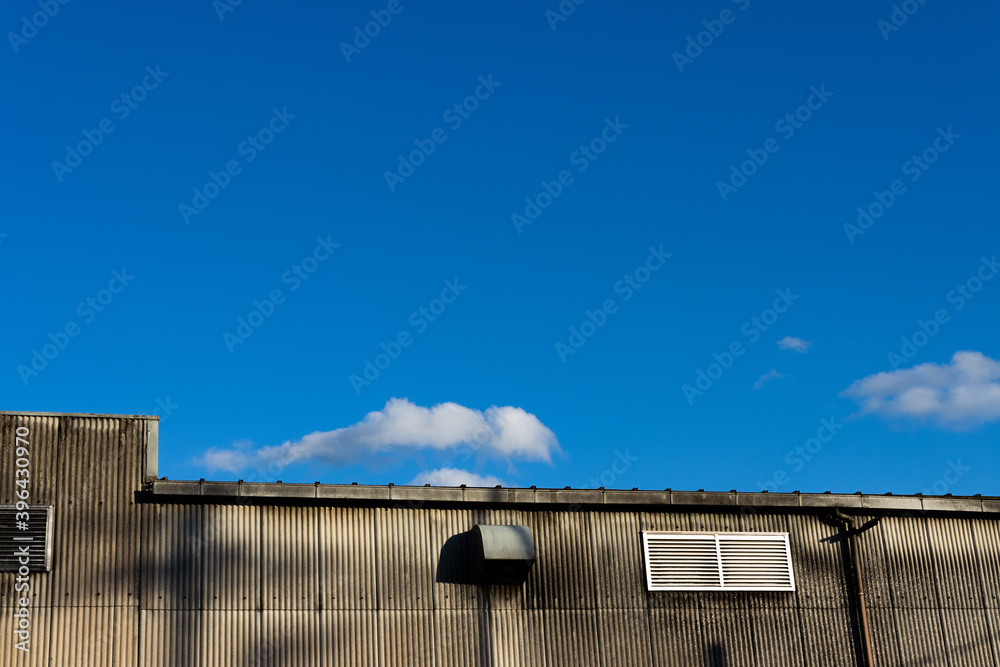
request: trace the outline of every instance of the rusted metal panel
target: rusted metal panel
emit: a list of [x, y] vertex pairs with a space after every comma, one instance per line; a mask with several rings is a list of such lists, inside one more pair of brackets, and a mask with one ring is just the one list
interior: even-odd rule
[[422, 510], [395, 508], [380, 508], [375, 510], [377, 589], [378, 608], [385, 610], [422, 610], [433, 609], [433, 590], [437, 558], [432, 556], [428, 539], [429, 529], [428, 511]]
[[317, 584], [322, 608], [343, 610], [364, 609], [376, 609], [376, 577], [377, 563], [374, 520], [376, 510], [368, 508], [345, 507], [341, 508], [316, 508], [318, 523], [318, 567], [319, 577]]
[[525, 593], [526, 607], [533, 609], [586, 609], [595, 607], [595, 600], [589, 516], [584, 512], [544, 511], [531, 514], [528, 519], [534, 538], [536, 549], [536, 562], [526, 582]]

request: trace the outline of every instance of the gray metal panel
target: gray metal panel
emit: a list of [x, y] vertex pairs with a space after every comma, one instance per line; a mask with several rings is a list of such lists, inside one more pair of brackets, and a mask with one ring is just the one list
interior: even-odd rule
[[532, 611], [518, 611], [490, 610], [489, 615], [489, 626], [491, 631], [489, 637], [490, 661], [481, 663], [493, 667], [513, 667], [545, 665], [545, 641], [543, 631], [542, 612]]
[[941, 614], [948, 657], [950, 665], [996, 665], [997, 663], [993, 650], [990, 633], [987, 626], [987, 611], [982, 608], [977, 609], [943, 609]]
[[432, 555], [430, 544], [427, 538], [430, 533], [429, 512], [420, 510], [379, 508], [375, 512], [376, 539], [377, 595], [379, 608], [387, 610], [433, 609], [433, 591], [437, 554]]
[[427, 610], [405, 610], [384, 610], [377, 612], [379, 643], [379, 665], [388, 666], [401, 665], [434, 665], [434, 612]]
[[341, 508], [318, 508], [314, 510], [318, 518], [318, 577], [317, 585], [322, 608], [344, 610], [370, 610], [376, 607], [376, 579], [377, 561], [375, 541], [374, 509], [345, 507]]
[[683, 665], [713, 665], [722, 663], [713, 663], [703, 641], [701, 626], [701, 613], [697, 608], [692, 611], [664, 608], [650, 610], [650, 638], [653, 656], [653, 664], [662, 667], [671, 667]]
[[253, 506], [207, 505], [202, 508], [202, 529], [195, 543], [201, 547], [199, 572], [201, 576], [199, 608], [221, 610], [254, 610], [259, 608], [261, 603], [260, 579], [261, 575], [261, 509]]
[[489, 628], [489, 612], [485, 609], [456, 610], [440, 609], [434, 613], [433, 619], [435, 664], [441, 667], [450, 667], [454, 665], [489, 665], [490, 655]]
[[[896, 608], [895, 612], [896, 628], [903, 665], [921, 665], [936, 666], [948, 664], [940, 614], [938, 610], [915, 608]], [[963, 665], [969, 663], [957, 663]]]
[[936, 603], [945, 609], [983, 608], [983, 597], [981, 587], [981, 574], [973, 538], [972, 527], [968, 521], [963, 519], [944, 519], [936, 517], [929, 517], [924, 520], [928, 533], [933, 562], [938, 597]]
[[528, 521], [535, 539], [537, 560], [525, 583], [525, 603], [529, 609], [592, 609], [595, 605], [595, 592], [589, 518], [588, 513], [560, 511], [543, 511], [529, 515]]
[[546, 663], [551, 666], [573, 665], [574, 667], [601, 666], [601, 645], [596, 620], [596, 610], [560, 609], [547, 609], [541, 612], [545, 642]]
[[201, 543], [204, 506], [196, 505], [159, 505], [147, 504], [142, 506], [142, 521], [143, 543], [141, 591], [143, 609], [165, 609], [186, 610], [197, 609], [202, 599], [202, 554]]
[[[801, 629], [803, 664], [818, 667], [826, 665], [856, 665], [857, 661], [852, 630], [850, 625], [848, 613], [845, 608], [801, 608], [798, 612]], [[889, 664], [875, 660], [878, 666]]]
[[320, 644], [321, 633], [320, 626], [321, 615], [313, 610], [264, 610], [261, 614], [260, 653], [260, 661], [262, 665], [288, 667], [312, 667], [319, 664], [321, 659]]
[[795, 601], [801, 607], [835, 608], [846, 611], [848, 602], [845, 576], [845, 567], [838, 528], [824, 523], [814, 516], [787, 516], [790, 547], [793, 558], [793, 570], [796, 584]]
[[486, 588], [470, 584], [472, 577], [472, 541], [468, 532], [477, 522], [471, 510], [437, 510], [428, 512], [431, 561], [435, 575], [433, 587], [433, 609], [477, 609], [488, 604], [483, 598], [487, 592]]
[[650, 667], [654, 664], [650, 636], [649, 615], [646, 609], [632, 607], [623, 609], [601, 609], [597, 611], [598, 616], [600, 645], [599, 649], [603, 660], [603, 667]]
[[262, 507], [261, 550], [262, 554], [261, 571], [261, 593], [264, 610], [314, 610], [322, 608], [318, 583], [318, 543], [319, 521], [315, 508], [280, 506]]
[[639, 515], [633, 512], [591, 512], [588, 517], [591, 528], [592, 547], [594, 554], [595, 582], [595, 600], [597, 607], [623, 609], [646, 609], [646, 588]]
[[993, 520], [975, 519], [970, 521], [971, 528], [976, 549], [978, 563], [980, 568], [980, 578], [984, 599], [984, 605], [990, 608], [1000, 608], [1000, 522]]
[[379, 644], [377, 632], [378, 623], [376, 611], [353, 610], [349, 611], [335, 610], [320, 611], [321, 646], [319, 651], [320, 661], [316, 664], [326, 667], [337, 667], [343, 665], [362, 667], [375, 667], [378, 663], [378, 648]]
[[[745, 653], [736, 664], [749, 664], [751, 659], [763, 667], [794, 667], [804, 666], [803, 645], [797, 610], [788, 608], [755, 608], [751, 612], [752, 652]], [[827, 660], [824, 664], [834, 664]]]
[[894, 606], [908, 608], [936, 608], [938, 604], [933, 567], [928, 541], [925, 519], [887, 517], [879, 524], [886, 554], [886, 573], [891, 586], [891, 592]]
[[770, 667], [770, 663], [758, 663], [754, 658], [754, 647], [755, 643], [749, 609], [706, 608], [702, 610], [703, 646], [710, 659], [704, 662], [711, 665], [731, 665], [743, 667]]

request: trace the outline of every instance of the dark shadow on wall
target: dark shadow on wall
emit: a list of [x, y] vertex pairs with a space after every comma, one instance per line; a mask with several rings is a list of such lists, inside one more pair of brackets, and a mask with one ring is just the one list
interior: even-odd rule
[[436, 570], [436, 582], [453, 584], [474, 585], [478, 583], [473, 570], [473, 539], [470, 531], [451, 536], [442, 547]]
[[721, 644], [712, 644], [707, 648], [706, 663], [707, 667], [726, 667], [727, 663], [724, 650]]

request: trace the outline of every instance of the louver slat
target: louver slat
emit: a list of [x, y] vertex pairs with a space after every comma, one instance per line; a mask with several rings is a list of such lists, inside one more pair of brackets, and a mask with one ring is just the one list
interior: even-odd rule
[[648, 590], [755, 591], [794, 591], [794, 581], [787, 533], [690, 533], [644, 532], [643, 537]]

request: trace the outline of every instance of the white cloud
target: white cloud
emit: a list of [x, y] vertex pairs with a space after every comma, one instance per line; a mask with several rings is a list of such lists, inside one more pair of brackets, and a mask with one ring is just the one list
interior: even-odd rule
[[855, 381], [840, 395], [852, 398], [861, 405], [861, 414], [878, 414], [884, 417], [907, 417], [933, 421], [944, 427], [959, 430], [1000, 419], [1000, 362], [974, 351], [959, 351], [954, 354], [949, 364], [924, 363], [911, 368], [879, 373]]
[[296, 441], [287, 441], [281, 445], [254, 449], [247, 443], [238, 443], [229, 449], [211, 448], [196, 462], [214, 470], [224, 470], [235, 473], [252, 468], [274, 474], [289, 464], [309, 462], [326, 465], [343, 466], [389, 459], [416, 458], [420, 452], [428, 450], [443, 452], [464, 446], [484, 457], [511, 460], [551, 462], [551, 454], [560, 451], [555, 434], [535, 416], [518, 407], [491, 407], [482, 412], [453, 403], [442, 403], [429, 408], [418, 406], [406, 399], [392, 398], [382, 410], [368, 413], [363, 420], [347, 427], [311, 433]]
[[409, 484], [421, 486], [427, 484], [434, 486], [460, 486], [464, 484], [470, 487], [495, 487], [499, 485], [505, 487], [509, 486], [503, 480], [491, 475], [484, 476], [464, 470], [451, 468], [441, 468], [441, 469], [425, 471], [415, 477]]
[[779, 372], [775, 369], [771, 369], [769, 372], [759, 377], [757, 381], [753, 384], [753, 389], [758, 390], [763, 388], [770, 380], [790, 377], [790, 375], [784, 374]]
[[814, 341], [806, 341], [797, 337], [789, 336], [777, 341], [777, 344], [780, 349], [787, 350], [793, 350], [800, 353], [805, 353]]

